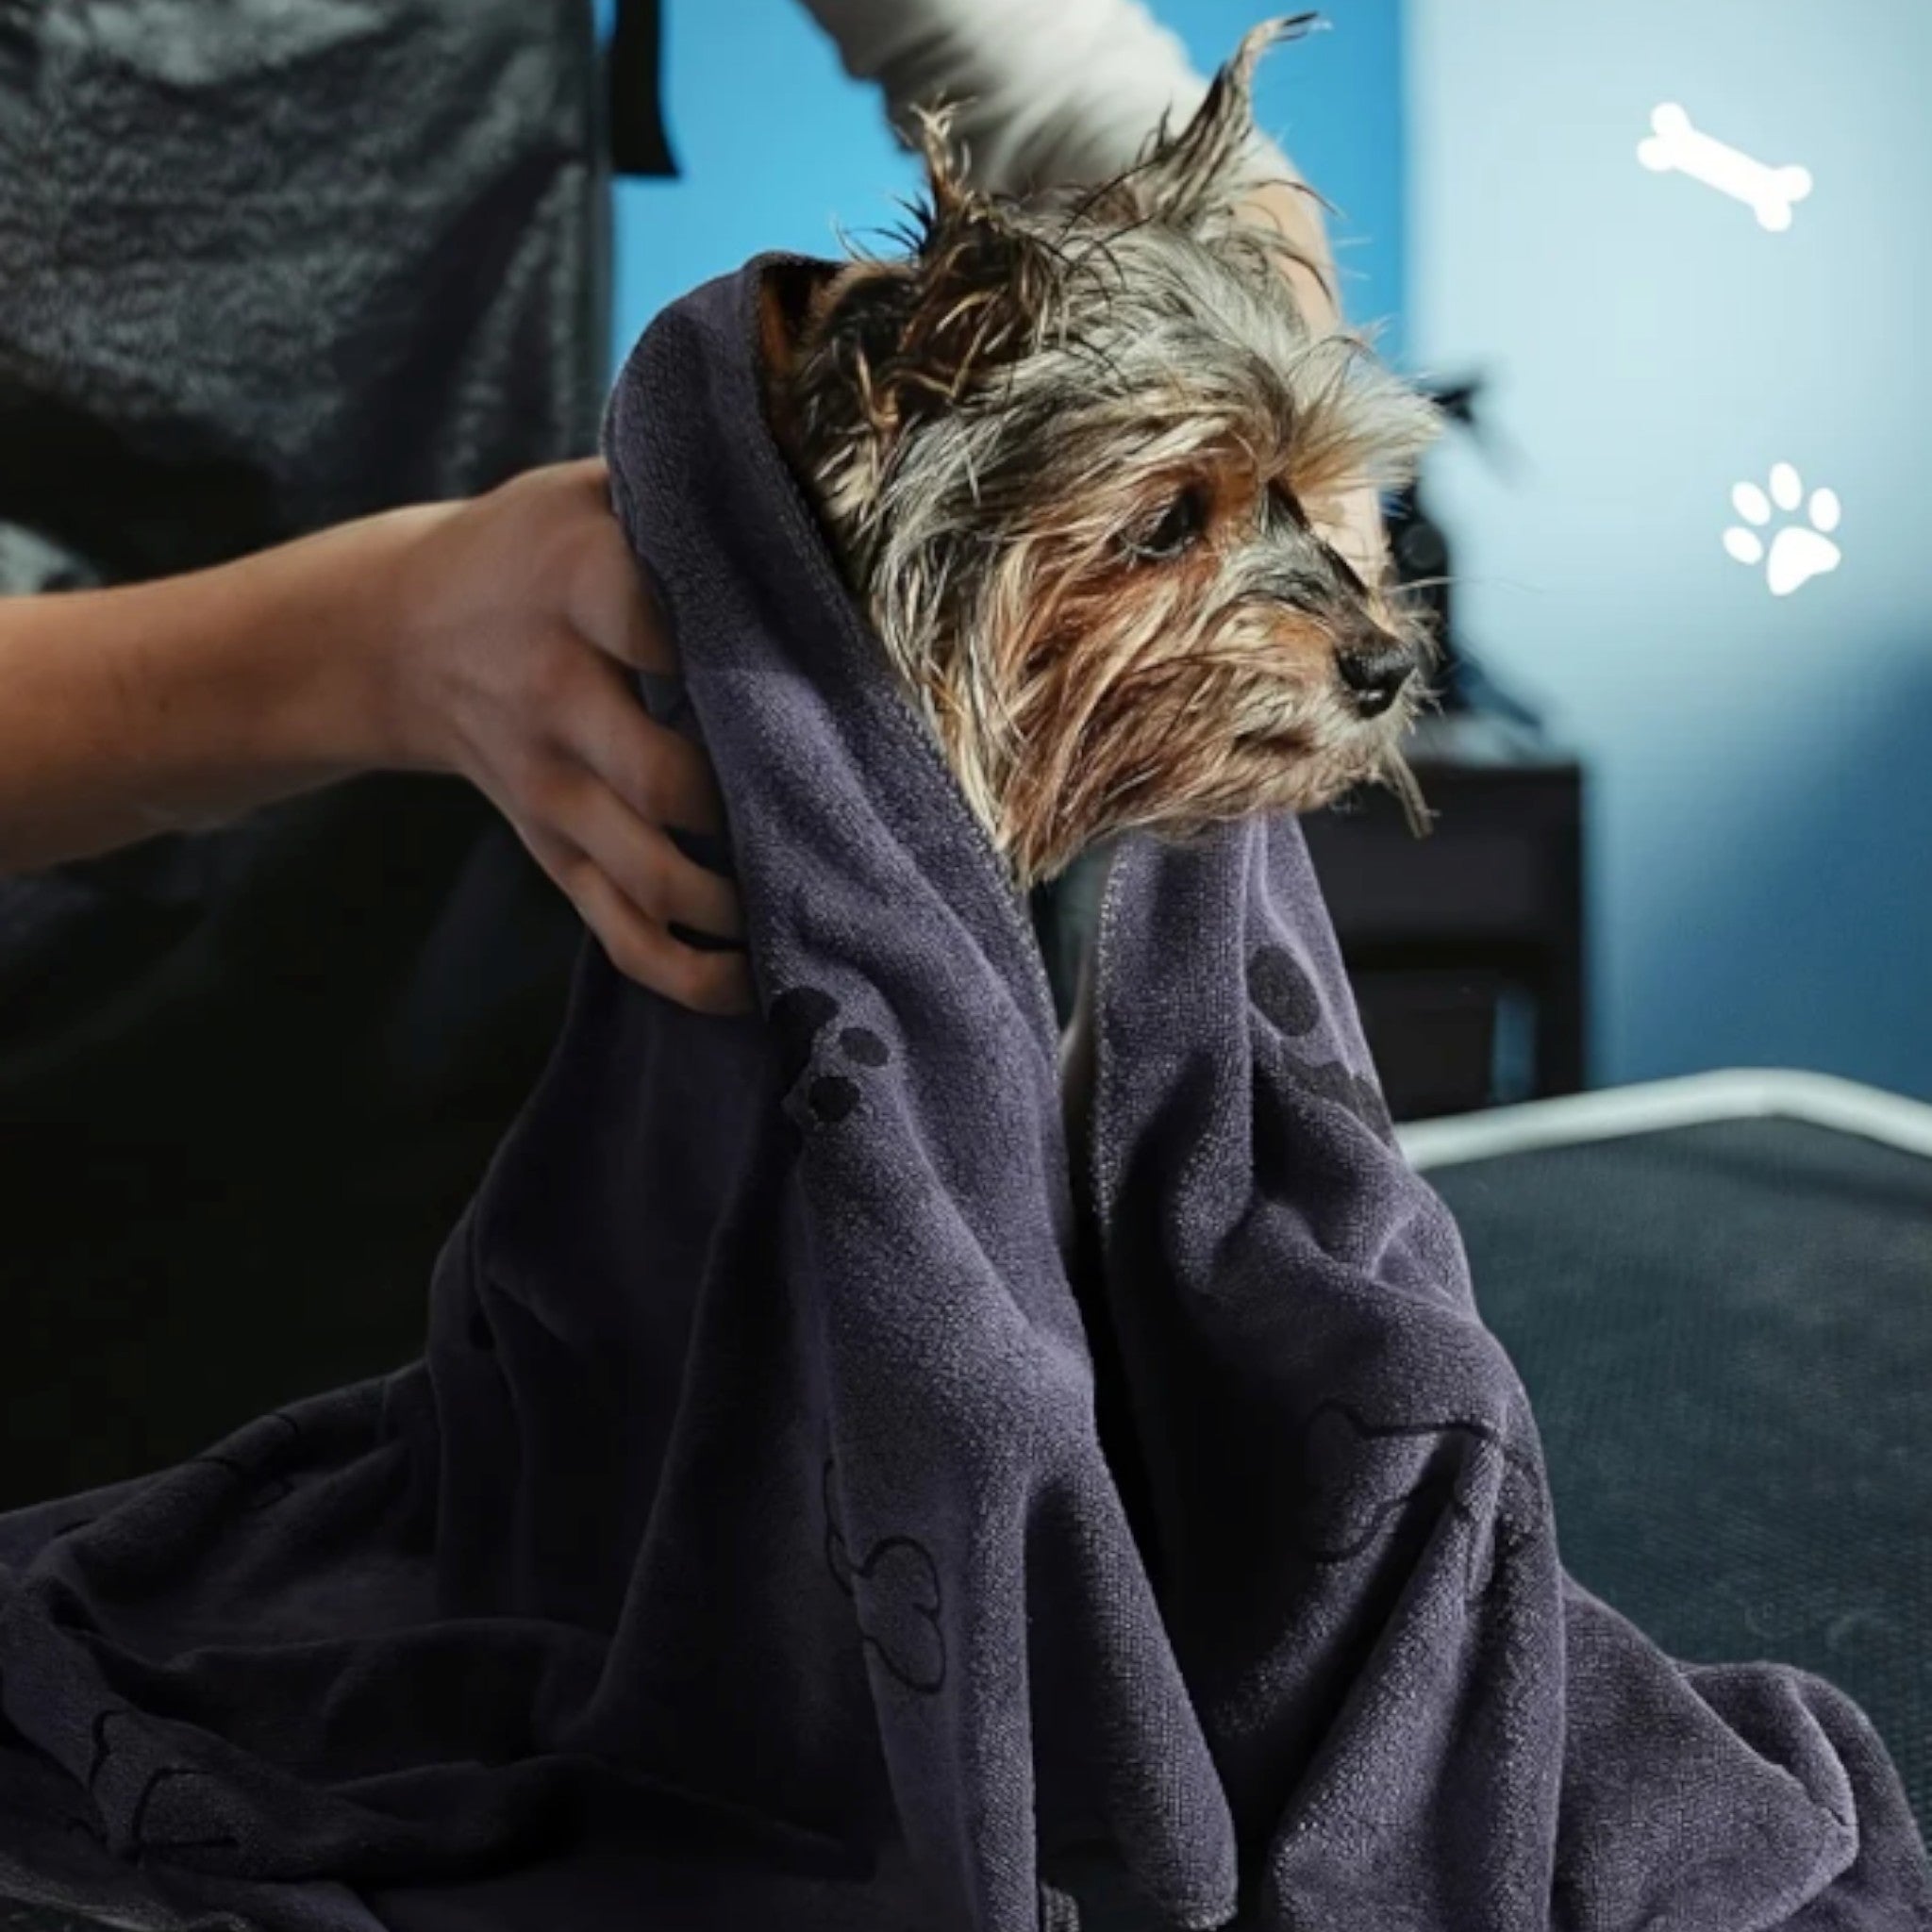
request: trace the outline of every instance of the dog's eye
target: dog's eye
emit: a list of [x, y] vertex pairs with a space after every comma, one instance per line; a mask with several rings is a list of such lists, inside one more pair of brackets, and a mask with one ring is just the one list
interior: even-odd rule
[[1189, 485], [1176, 495], [1155, 523], [1127, 537], [1126, 549], [1139, 559], [1162, 559], [1176, 557], [1191, 547], [1205, 533], [1208, 521], [1207, 492], [1197, 485]]

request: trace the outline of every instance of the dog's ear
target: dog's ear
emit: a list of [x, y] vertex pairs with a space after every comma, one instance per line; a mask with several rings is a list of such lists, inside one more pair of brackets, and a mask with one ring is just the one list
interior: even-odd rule
[[796, 457], [798, 433], [796, 377], [826, 278], [817, 264], [778, 262], [764, 269], [758, 291], [758, 372], [767, 425], [787, 455]]
[[919, 112], [914, 125], [927, 173], [927, 204], [920, 212], [911, 267], [913, 302], [897, 357], [904, 380], [948, 406], [1028, 352], [1041, 339], [1061, 282], [1046, 243], [1014, 218], [1012, 204], [973, 187], [967, 176], [967, 156], [951, 139], [949, 112], [943, 109]]
[[1266, 21], [1246, 33], [1232, 58], [1218, 72], [1199, 110], [1177, 133], [1163, 125], [1142, 158], [1121, 182], [1142, 216], [1210, 239], [1240, 220], [1240, 204], [1258, 181], [1252, 91], [1255, 72], [1263, 54], [1278, 42], [1300, 38], [1318, 23], [1315, 13], [1304, 13]]
[[882, 452], [907, 428], [984, 387], [1040, 341], [1058, 290], [1048, 247], [1016, 220], [1013, 205], [974, 187], [967, 178], [965, 157], [950, 139], [950, 114], [943, 108], [915, 110], [909, 131], [925, 158], [926, 197], [911, 208], [904, 257], [860, 258], [840, 272], [816, 306], [809, 341], [853, 395]]

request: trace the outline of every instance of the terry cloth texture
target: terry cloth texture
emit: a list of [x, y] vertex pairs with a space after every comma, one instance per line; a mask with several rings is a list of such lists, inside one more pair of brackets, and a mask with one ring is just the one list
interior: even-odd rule
[[[588, 0], [0, 0], [0, 596], [134, 582], [196, 569], [399, 503], [471, 495], [531, 466], [593, 453], [609, 369], [603, 75]], [[380, 774], [299, 797], [225, 826], [0, 883], [0, 1507], [167, 1465], [268, 1406], [406, 1362], [418, 1345], [421, 1287], [448, 1227], [541, 1070], [562, 1011], [581, 925], [488, 802], [453, 777]], [[285, 1294], [265, 1296], [246, 1257], [294, 1219], [310, 1233], [276, 1268]]]
[[395, 1377], [272, 1415], [192, 1463], [113, 1495], [0, 1522], [4, 1802], [67, 1856], [137, 1859], [176, 1897], [313, 1927], [355, 1924], [346, 1891], [398, 1932], [626, 1927], [1022, 1932], [1077, 1924], [1079, 1874], [1108, 1849], [1149, 1926], [1318, 1932], [1902, 1932], [1932, 1923], [1924, 1854], [1873, 1730], [1837, 1691], [1784, 1668], [1679, 1668], [1561, 1572], [1536, 1431], [1516, 1375], [1476, 1315], [1453, 1222], [1394, 1147], [1296, 824], [1250, 823], [1183, 846], [1128, 841], [1112, 864], [1097, 946], [1099, 1060], [1091, 1149], [1068, 1160], [1053, 1004], [1025, 911], [853, 608], [761, 421], [754, 359], [756, 264], [668, 310], [623, 374], [606, 425], [621, 515], [680, 639], [693, 709], [724, 782], [766, 1014], [724, 1023], [677, 1010], [585, 955], [556, 1058], [439, 1263], [426, 1360]]

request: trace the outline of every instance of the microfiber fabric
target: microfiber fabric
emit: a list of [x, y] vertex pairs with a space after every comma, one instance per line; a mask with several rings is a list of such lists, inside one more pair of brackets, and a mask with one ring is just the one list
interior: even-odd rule
[[1244, 823], [1184, 843], [1126, 841], [1109, 867], [1096, 946], [1097, 1074], [1089, 1132], [1069, 1158], [1053, 1001], [1025, 908], [888, 672], [762, 423], [755, 356], [757, 264], [674, 306], [631, 357], [606, 422], [618, 510], [681, 645], [691, 710], [724, 782], [763, 1012], [728, 1022], [682, 1012], [585, 955], [555, 1059], [438, 1264], [425, 1360], [383, 1381], [286, 1408], [165, 1475], [0, 1522], [0, 1792], [22, 1866], [53, 1867], [70, 1899], [129, 1860], [164, 1907], [313, 1927], [1028, 1932], [1080, 1924], [1083, 1874], [1112, 1872], [1143, 1926], [1312, 1932], [1899, 1932], [1932, 1923], [1924, 1856], [1874, 1732], [1834, 1690], [1785, 1668], [1680, 1668], [1562, 1573], [1534, 1421], [1505, 1354], [1478, 1319], [1453, 1221], [1396, 1150], [1295, 823]]

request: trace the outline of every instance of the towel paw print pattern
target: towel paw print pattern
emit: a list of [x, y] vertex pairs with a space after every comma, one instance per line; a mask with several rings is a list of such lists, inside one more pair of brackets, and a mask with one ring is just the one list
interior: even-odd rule
[[[87, 1789], [106, 1826], [105, 1840], [118, 1857], [228, 1851], [241, 1846], [236, 1832], [209, 1832], [204, 1806], [210, 1801], [216, 1811], [226, 1809], [226, 1789], [222, 1780], [191, 1765], [152, 1763], [153, 1741], [144, 1721], [130, 1709], [109, 1707], [98, 1713], [92, 1726], [92, 1751], [86, 1779]], [[202, 1788], [188, 1794], [186, 1815], [171, 1818], [170, 1799], [180, 1796], [184, 1785]]]
[[[1285, 947], [1266, 943], [1254, 951], [1249, 963], [1249, 990], [1254, 1005], [1287, 1041], [1307, 1043], [1322, 1023], [1323, 1009], [1319, 992], [1304, 968]], [[1313, 1094], [1345, 1109], [1379, 1138], [1391, 1139], [1393, 1126], [1381, 1092], [1374, 1078], [1358, 1074], [1340, 1059], [1312, 1059], [1301, 1050], [1291, 1049], [1290, 1056], [1297, 1082]]]
[[1303, 1500], [1298, 1541], [1306, 1555], [1324, 1564], [1346, 1563], [1368, 1552], [1393, 1529], [1409, 1504], [1440, 1498], [1466, 1527], [1465, 1599], [1477, 1604], [1497, 1574], [1497, 1561], [1540, 1535], [1543, 1522], [1542, 1491], [1534, 1461], [1510, 1444], [1504, 1428], [1487, 1421], [1458, 1418], [1432, 1421], [1373, 1422], [1345, 1402], [1332, 1401], [1316, 1407], [1305, 1425], [1302, 1463]]
[[861, 1104], [863, 1076], [889, 1064], [893, 1055], [884, 1040], [871, 1029], [858, 1025], [836, 1026], [841, 1010], [838, 1002], [819, 989], [799, 986], [776, 996], [769, 1014], [778, 1039], [786, 1114], [804, 1131], [848, 1119]]
[[875, 1541], [857, 1561], [845, 1539], [835, 1498], [833, 1462], [826, 1460], [823, 1480], [826, 1566], [836, 1587], [855, 1603], [862, 1642], [877, 1657], [883, 1668], [906, 1689], [921, 1694], [935, 1694], [946, 1681], [947, 1655], [942, 1624], [943, 1594], [937, 1567], [925, 1547], [913, 1538], [897, 1534]]

